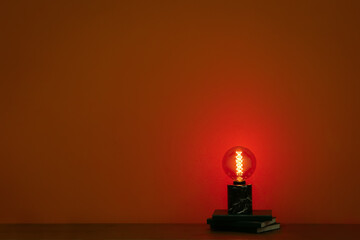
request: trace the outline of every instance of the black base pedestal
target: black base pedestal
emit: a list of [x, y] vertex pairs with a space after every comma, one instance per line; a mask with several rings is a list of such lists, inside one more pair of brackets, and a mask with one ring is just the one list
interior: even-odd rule
[[207, 222], [210, 226], [211, 230], [220, 231], [250, 232], [254, 233], [258, 233], [270, 231], [280, 228], [280, 224], [276, 222], [276, 218], [272, 216], [272, 210], [255, 210], [250, 214], [228, 214], [227, 209], [216, 209], [213, 214], [212, 217], [207, 219]]
[[227, 186], [228, 194], [228, 214], [252, 214], [252, 185], [239, 184], [235, 184], [233, 185], [229, 185]]

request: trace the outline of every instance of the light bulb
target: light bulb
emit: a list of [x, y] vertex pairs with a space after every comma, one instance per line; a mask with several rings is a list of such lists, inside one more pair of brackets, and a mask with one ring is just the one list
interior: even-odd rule
[[224, 156], [222, 163], [225, 173], [234, 181], [238, 182], [242, 182], [249, 178], [255, 170], [256, 166], [256, 160], [254, 154], [248, 149], [244, 147], [239, 146], [235, 146], [227, 151]]

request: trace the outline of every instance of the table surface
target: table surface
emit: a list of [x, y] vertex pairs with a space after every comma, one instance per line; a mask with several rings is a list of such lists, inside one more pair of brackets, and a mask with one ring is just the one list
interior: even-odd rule
[[250, 239], [284, 239], [288, 240], [297, 239], [338, 239], [342, 240], [349, 239], [360, 239], [360, 225], [330, 224], [331, 225], [317, 224], [311, 224], [301, 225], [297, 224], [291, 225], [281, 225], [281, 229], [266, 233], [254, 234], [234, 232], [212, 232], [206, 224], [0, 224], [0, 239], [61, 239], [142, 239], [241, 239], [245, 240]]

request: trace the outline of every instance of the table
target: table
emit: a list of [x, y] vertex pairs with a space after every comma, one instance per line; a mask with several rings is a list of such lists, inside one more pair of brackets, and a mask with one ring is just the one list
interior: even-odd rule
[[257, 234], [226, 232], [212, 232], [206, 224], [0, 224], [0, 239], [14, 240], [21, 239], [84, 239], [82, 240], [91, 239], [156, 239], [239, 239], [245, 240], [256, 239], [282, 239], [286, 240], [309, 239], [336, 239], [340, 240], [353, 239], [360, 240], [360, 225], [332, 224], [329, 225], [323, 224], [286, 225], [282, 224], [280, 230], [276, 230], [272, 232]]

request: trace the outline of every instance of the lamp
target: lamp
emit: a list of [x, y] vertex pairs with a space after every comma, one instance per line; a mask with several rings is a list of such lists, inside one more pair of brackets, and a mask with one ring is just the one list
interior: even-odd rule
[[245, 180], [249, 178], [254, 172], [256, 167], [256, 162], [255, 155], [248, 149], [244, 147], [239, 146], [235, 146], [226, 152], [223, 158], [222, 164], [224, 171], [233, 181], [233, 185], [227, 185], [228, 195], [228, 214], [252, 214], [252, 185], [247, 185]]

